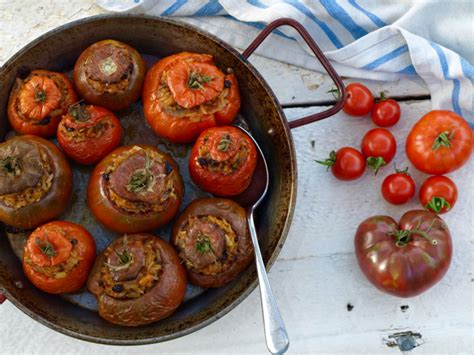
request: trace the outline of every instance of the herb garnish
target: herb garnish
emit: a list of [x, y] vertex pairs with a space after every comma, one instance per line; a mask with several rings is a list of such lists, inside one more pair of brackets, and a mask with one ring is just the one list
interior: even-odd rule
[[150, 170], [151, 166], [151, 160], [145, 151], [145, 164], [144, 168], [136, 170], [131, 176], [126, 186], [127, 191], [134, 193], [140, 192], [146, 189], [152, 179], [152, 175]]
[[68, 112], [76, 121], [84, 122], [89, 120], [90, 119], [90, 115], [85, 105], [84, 106], [81, 102], [77, 102], [69, 107]]
[[229, 134], [225, 134], [221, 139], [218, 144], [217, 147], [218, 150], [223, 152], [227, 152], [229, 150], [232, 143], [232, 141]]
[[200, 73], [196, 72], [192, 71], [194, 72], [191, 72], [188, 78], [188, 82], [187, 83], [190, 88], [195, 89], [204, 89], [203, 85], [204, 83], [208, 83], [213, 80], [213, 77], [208, 75], [201, 75]]
[[201, 234], [198, 238], [196, 244], [196, 250], [201, 254], [207, 253], [208, 252], [212, 252], [212, 248], [211, 243], [208, 236], [204, 234]]
[[38, 237], [36, 237], [35, 242], [39, 248], [42, 254], [50, 258], [52, 258], [56, 256], [56, 251], [53, 245], [49, 242], [47, 234], [45, 232], [45, 240], [43, 241]]
[[20, 160], [18, 156], [8, 156], [0, 160], [0, 168], [6, 173], [14, 176], [18, 175], [21, 171], [21, 167]]

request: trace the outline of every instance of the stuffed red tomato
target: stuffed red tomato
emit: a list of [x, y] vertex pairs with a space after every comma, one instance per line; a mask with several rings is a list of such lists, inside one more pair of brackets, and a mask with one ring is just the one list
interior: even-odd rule
[[219, 196], [233, 196], [242, 193], [249, 185], [256, 167], [257, 159], [257, 153], [255, 145], [250, 137], [240, 129], [232, 126], [226, 126], [222, 127], [216, 127], [208, 129], [201, 134], [193, 147], [189, 161], [189, 169], [192, 179], [204, 190]]
[[194, 141], [202, 131], [210, 127], [229, 124], [233, 121], [240, 107], [240, 96], [237, 81], [231, 69], [227, 69], [227, 73], [223, 73], [214, 63], [212, 55], [183, 52], [165, 58], [156, 63], [147, 73], [142, 95], [145, 118], [155, 133], [175, 143], [188, 143]]

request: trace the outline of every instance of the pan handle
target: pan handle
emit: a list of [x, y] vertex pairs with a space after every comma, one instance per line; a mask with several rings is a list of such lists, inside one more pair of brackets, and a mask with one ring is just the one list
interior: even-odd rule
[[335, 105], [327, 110], [289, 122], [289, 128], [295, 128], [332, 116], [342, 109], [346, 95], [345, 87], [341, 79], [321, 50], [317, 45], [303, 26], [298, 22], [290, 18], [283, 18], [274, 21], [267, 25], [242, 54], [242, 55], [246, 60], [266, 38], [273, 30], [280, 26], [287, 25], [292, 27], [300, 34], [334, 82], [340, 94], [338, 99]]

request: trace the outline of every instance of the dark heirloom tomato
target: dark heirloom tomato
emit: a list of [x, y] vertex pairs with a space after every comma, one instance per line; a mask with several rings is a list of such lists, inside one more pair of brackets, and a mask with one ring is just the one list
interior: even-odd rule
[[186, 291], [186, 273], [175, 250], [166, 242], [150, 234], [134, 234], [121, 237], [112, 242], [97, 258], [88, 281], [88, 290], [97, 297], [99, 315], [106, 320], [117, 325], [128, 326], [138, 326], [152, 323], [169, 316], [177, 309], [182, 302]]
[[30, 229], [48, 221], [58, 218], [69, 202], [72, 190], [72, 173], [66, 159], [54, 144], [40, 137], [26, 135], [14, 137], [5, 142], [0, 144], [0, 221], [6, 224], [17, 228]]
[[78, 100], [77, 96], [72, 85], [65, 75], [60, 73], [43, 70], [33, 70], [25, 80], [17, 79], [10, 95], [8, 106], [8, 118], [13, 129], [22, 134], [31, 134], [46, 137], [50, 137], [55, 135], [60, 120], [63, 114], [67, 112], [68, 106], [72, 104]]
[[86, 282], [95, 258], [96, 249], [94, 240], [88, 231], [81, 226], [70, 222], [62, 221], [53, 221], [37, 228], [29, 237], [26, 242], [23, 253], [23, 269], [28, 279], [38, 288], [46, 292], [54, 294], [74, 292], [79, 290]]
[[172, 238], [172, 244], [177, 248], [179, 255], [187, 269], [188, 278], [193, 284], [206, 288], [214, 288], [222, 286], [234, 279], [250, 264], [254, 257], [253, 248], [248, 229], [245, 210], [232, 200], [216, 198], [205, 198], [194, 200], [177, 219], [173, 227]]
[[455, 183], [449, 178], [445, 176], [431, 176], [424, 181], [419, 192], [419, 198], [421, 203], [426, 210], [430, 210], [436, 213], [445, 213], [452, 209], [457, 199], [458, 192]]
[[434, 110], [422, 117], [412, 128], [407, 138], [406, 145], [406, 152], [409, 159], [414, 166], [421, 171], [430, 174], [439, 175], [454, 171], [469, 161], [474, 145], [474, 135], [472, 130], [468, 123], [460, 116], [453, 112], [444, 110]]
[[82, 52], [77, 61], [74, 68], [74, 80], [78, 92], [87, 102], [108, 108], [114, 111], [121, 110], [128, 107], [139, 98], [142, 88], [145, 72], [145, 65], [140, 55], [135, 49], [124, 43], [114, 40], [103, 40], [93, 44]]
[[381, 167], [386, 165], [394, 158], [397, 148], [396, 141], [392, 133], [386, 129], [382, 128], [376, 128], [367, 132], [362, 139], [361, 146], [362, 153], [367, 161], [367, 165], [373, 168], [375, 175]]
[[437, 283], [444, 276], [448, 269], [452, 258], [452, 245], [450, 233], [446, 224], [440, 217], [431, 212], [420, 210], [405, 212], [398, 225], [393, 218], [386, 216], [374, 216], [367, 219], [360, 224], [356, 232], [354, 241], [356, 255], [360, 268], [371, 283], [380, 290], [399, 297], [409, 297], [418, 295]]
[[159, 61], [148, 71], [145, 80], [142, 97], [145, 117], [147, 121], [156, 134], [162, 136], [175, 143], [188, 143], [194, 141], [202, 131], [211, 127], [231, 124], [240, 107], [240, 96], [237, 81], [231, 69], [227, 69], [227, 74], [222, 73], [215, 65], [211, 55], [183, 52], [165, 58]]
[[95, 168], [90, 176], [87, 194], [88, 205], [95, 217], [104, 225], [111, 230], [121, 233], [133, 233], [149, 231], [167, 224], [177, 212], [183, 196], [184, 189], [178, 166], [170, 156], [151, 146], [143, 145], [119, 147], [103, 159]]
[[70, 106], [68, 114], [64, 116], [59, 125], [57, 134], [58, 140], [62, 148], [69, 157], [81, 164], [95, 164], [103, 158], [120, 144], [122, 132], [122, 128], [118, 119], [112, 112], [102, 107], [91, 105], [83, 105], [79, 103], [74, 105]]
[[256, 167], [257, 152], [254, 144], [250, 137], [241, 130], [235, 127], [229, 126], [210, 128], [201, 133], [192, 150], [189, 162], [189, 169], [191, 177], [202, 189], [219, 196], [232, 196], [242, 193], [249, 185]]

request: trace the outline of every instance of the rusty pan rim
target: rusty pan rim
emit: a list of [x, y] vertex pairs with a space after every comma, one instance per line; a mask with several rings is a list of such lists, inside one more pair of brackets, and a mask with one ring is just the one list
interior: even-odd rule
[[[288, 143], [290, 156], [291, 184], [288, 211], [278, 242], [266, 265], [267, 272], [273, 266], [287, 238], [293, 217], [296, 203], [297, 183], [297, 169], [295, 147], [287, 119], [277, 98], [268, 84], [255, 67], [234, 48], [226, 42], [212, 34], [197, 27], [180, 21], [159, 16], [127, 14], [99, 14], [72, 21], [50, 30], [31, 41], [16, 52], [0, 67], [0, 80], [5, 70], [10, 66], [22, 55], [40, 43], [63, 31], [86, 23], [117, 19], [146, 20], [168, 23], [197, 33], [221, 46], [245, 65], [245, 66], [260, 83], [272, 101], [283, 125], [283, 132]], [[28, 316], [51, 329], [63, 334], [77, 339], [99, 344], [123, 346], [154, 344], [178, 338], [190, 334], [207, 326], [223, 317], [246, 299], [257, 286], [259, 280], [256, 278], [245, 291], [244, 291], [228, 305], [224, 307], [218, 312], [197, 324], [171, 334], [140, 339], [111, 339], [93, 336], [72, 330], [50, 321], [32, 311], [15, 298], [4, 286], [0, 285], [0, 290], [12, 304]]]

